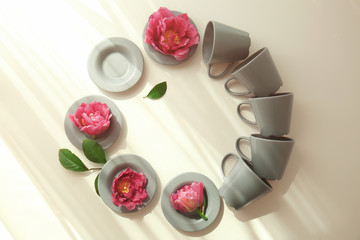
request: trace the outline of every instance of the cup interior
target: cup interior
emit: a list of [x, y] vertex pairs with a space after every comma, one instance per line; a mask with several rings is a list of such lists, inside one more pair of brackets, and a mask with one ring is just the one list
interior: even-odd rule
[[286, 95], [293, 95], [293, 93], [287, 92], [285, 93], [274, 93], [268, 96], [258, 96], [260, 97], [255, 96], [250, 98], [251, 99], [262, 99], [277, 98], [282, 97]]
[[265, 140], [274, 141], [293, 141], [293, 139], [287, 137], [281, 136], [274, 136], [266, 137], [259, 134], [252, 134], [253, 137]]
[[271, 189], [272, 189], [272, 186], [270, 184], [265, 178], [258, 176], [255, 172], [253, 168], [253, 164], [249, 161], [245, 159], [240, 158], [239, 160], [241, 160], [242, 159], [250, 169], [253, 173], [254, 174], [264, 183]]
[[234, 73], [240, 69], [241, 69], [252, 62], [256, 57], [266, 50], [266, 48], [263, 48], [259, 50], [247, 58], [242, 62], [235, 68], [233, 68], [235, 69], [231, 72]]
[[214, 39], [215, 39], [214, 32], [214, 24], [210, 21], [207, 25], [205, 31], [203, 43], [203, 58], [205, 63], [208, 64], [210, 61], [213, 53]]
[[[238, 165], [238, 161], [243, 161], [245, 163], [246, 167], [248, 167], [252, 174], [253, 174], [266, 185], [267, 185], [268, 188], [272, 189], [272, 187], [268, 181], [264, 178], [260, 177], [254, 172], [252, 163], [249, 161], [240, 157], [240, 158], [238, 157], [234, 154], [227, 154], [224, 159], [233, 158], [237, 159], [236, 165], [237, 163]], [[230, 176], [234, 170], [235, 165], [232, 168], [226, 176]]]

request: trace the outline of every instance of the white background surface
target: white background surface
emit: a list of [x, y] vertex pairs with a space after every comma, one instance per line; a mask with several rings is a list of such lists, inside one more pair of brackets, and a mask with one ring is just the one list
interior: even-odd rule
[[[83, 0], [23, 1], [1, 1], [0, 16], [0, 83], [1, 129], [0, 216], [4, 227], [1, 233], [7, 231], [16, 239], [186, 239], [348, 239], [359, 239], [360, 162], [359, 133], [360, 47], [360, 0], [346, 0], [262, 1], [258, 0], [224, 1], [163, 1]], [[247, 97], [235, 98], [227, 94], [223, 87], [226, 78], [212, 81], [207, 75], [207, 67], [202, 60], [202, 42], [190, 61], [174, 67], [163, 66], [152, 61], [143, 50], [142, 32], [149, 16], [161, 6], [187, 13], [195, 23], [202, 39], [207, 21], [215, 20], [249, 32], [252, 42], [250, 54], [263, 47], [268, 46], [284, 82], [281, 92], [294, 92], [293, 117], [289, 136], [297, 141], [283, 179], [271, 182], [274, 191], [243, 209], [236, 211], [223, 204], [218, 218], [210, 228], [196, 233], [184, 233], [173, 228], [162, 214], [160, 203], [161, 191], [144, 211], [124, 217], [112, 212], [94, 192], [93, 184], [96, 174], [80, 174], [65, 170], [58, 161], [57, 153], [60, 148], [68, 148], [82, 158], [88, 166], [94, 166], [68, 141], [63, 128], [65, 113], [73, 102], [87, 95], [100, 94], [112, 99], [123, 113], [126, 123], [120, 138], [107, 152], [108, 158], [119, 154], [130, 153], [140, 155], [150, 162], [158, 174], [160, 189], [176, 175], [191, 170], [207, 175], [219, 188], [222, 181], [219, 167], [222, 157], [229, 152], [235, 152], [236, 137], [257, 133], [258, 129], [241, 122], [236, 113], [236, 105]], [[93, 46], [105, 38], [114, 36], [127, 38], [137, 44], [144, 55], [145, 69], [140, 82], [131, 90], [121, 94], [111, 94], [97, 88], [87, 75], [86, 60]], [[169, 90], [161, 100], [155, 101], [143, 98], [153, 86], [167, 80]]]

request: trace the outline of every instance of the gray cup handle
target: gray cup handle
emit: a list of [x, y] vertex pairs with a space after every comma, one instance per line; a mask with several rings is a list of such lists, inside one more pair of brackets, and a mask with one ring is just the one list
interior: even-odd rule
[[233, 63], [234, 62], [230, 63], [226, 69], [221, 73], [218, 75], [211, 75], [211, 68], [213, 64], [209, 64], [208, 71], [208, 75], [210, 78], [217, 79], [222, 77], [226, 74], [228, 73], [228, 72], [231, 68], [233, 64]]
[[241, 140], [245, 140], [249, 142], [250, 144], [250, 138], [248, 137], [239, 137], [236, 141], [236, 149], [240, 156], [244, 159], [248, 161], [250, 161], [252, 160], [248, 158], [250, 157], [248, 157], [241, 151], [240, 146], [240, 142]]
[[243, 105], [249, 105], [251, 108], [251, 104], [250, 101], [245, 101], [241, 103], [240, 103], [237, 108], [237, 112], [240, 118], [245, 122], [253, 125], [257, 125], [256, 121], [251, 121], [245, 118], [241, 113], [240, 107]]
[[230, 94], [233, 95], [238, 96], [242, 96], [250, 94], [251, 92], [252, 91], [248, 90], [244, 92], [234, 92], [229, 89], [228, 84], [231, 80], [236, 79], [235, 77], [232, 77], [226, 81], [224, 85], [225, 90]]
[[221, 164], [221, 173], [224, 180], [225, 180], [226, 177], [224, 171], [225, 162], [228, 158], [232, 156], [233, 157], [239, 161], [239, 160], [238, 156], [233, 153], [229, 153], [222, 159]]

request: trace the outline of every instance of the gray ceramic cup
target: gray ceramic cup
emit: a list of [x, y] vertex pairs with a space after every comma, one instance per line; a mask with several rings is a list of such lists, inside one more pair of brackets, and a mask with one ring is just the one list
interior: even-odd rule
[[[252, 93], [256, 96], [267, 96], [274, 93], [281, 87], [283, 83], [269, 51], [267, 48], [262, 48], [256, 52], [246, 59], [240, 64], [232, 71], [231, 76], [226, 82], [224, 86], [226, 91], [232, 95], [239, 96], [246, 95]], [[235, 92], [229, 89], [228, 85], [230, 81], [235, 81], [235, 80], [244, 86], [247, 90], [243, 92]]]
[[[223, 77], [230, 69], [234, 61], [242, 60], [246, 58], [249, 54], [249, 50], [251, 42], [249, 35], [249, 33], [215, 21], [210, 21], [207, 25], [205, 30], [203, 44], [203, 59], [205, 63], [209, 65], [208, 70], [208, 75], [214, 79]], [[229, 66], [220, 74], [215, 76], [210, 73], [211, 68], [214, 63], [229, 63]]]
[[[219, 194], [226, 202], [229, 206], [235, 209], [238, 209], [250, 204], [257, 199], [270, 192], [272, 189], [271, 185], [264, 179], [261, 179], [251, 168], [251, 164], [246, 160], [239, 158], [233, 153], [228, 153], [223, 159], [221, 163], [221, 170], [224, 181], [219, 190]], [[229, 175], [225, 176], [224, 171], [224, 163], [231, 157], [238, 159], [235, 165], [228, 174]]]
[[[258, 134], [253, 134], [249, 137], [241, 137], [236, 140], [236, 147], [237, 151], [243, 159], [250, 161], [252, 164], [254, 172], [259, 176], [269, 180], [278, 180], [282, 178], [292, 151], [293, 146], [295, 142], [293, 139], [285, 137], [264, 137]], [[245, 155], [241, 149], [241, 141], [247, 141], [250, 143], [251, 153], [251, 158]]]
[[[293, 100], [293, 93], [279, 93], [270, 96], [264, 97], [252, 97], [248, 100], [243, 102], [239, 104], [237, 108], [237, 112], [240, 118], [245, 122], [254, 125], [258, 125], [260, 130], [260, 134], [266, 137], [273, 136], [280, 136], [289, 133], [291, 120]], [[243, 116], [241, 107], [245, 105], [249, 105], [252, 109], [253, 113], [255, 117], [255, 121], [249, 120]]]

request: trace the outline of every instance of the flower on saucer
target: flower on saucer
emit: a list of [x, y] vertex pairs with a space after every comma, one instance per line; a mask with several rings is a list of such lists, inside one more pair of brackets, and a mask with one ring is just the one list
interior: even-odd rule
[[103, 133], [109, 128], [110, 124], [110, 119], [112, 116], [108, 107], [105, 103], [93, 101], [88, 104], [82, 103], [73, 115], [67, 115], [70, 119], [79, 129], [81, 131], [89, 135], [95, 136]]
[[181, 212], [186, 213], [196, 212], [197, 214], [205, 220], [207, 220], [207, 218], [204, 214], [204, 196], [203, 183], [201, 182], [194, 182], [192, 183], [184, 186], [177, 190], [177, 192], [172, 194], [170, 197], [170, 201], [173, 208]]
[[144, 173], [138, 172], [138, 173], [134, 171], [130, 167], [121, 172], [118, 177], [114, 178], [111, 189], [112, 191], [112, 201], [116, 207], [123, 206], [129, 210], [133, 210], [137, 205], [141, 205], [147, 196], [148, 195], [145, 189], [146, 181], [147, 183], [147, 178]]
[[152, 14], [149, 18], [148, 23], [148, 27], [145, 33], [145, 42], [151, 45], [155, 50], [167, 55], [171, 55], [175, 57], [176, 60], [181, 61], [187, 58], [190, 47], [199, 43], [200, 37], [198, 32], [195, 26], [191, 24], [187, 14], [185, 13], [176, 16], [168, 9], [162, 6], [158, 11]]

